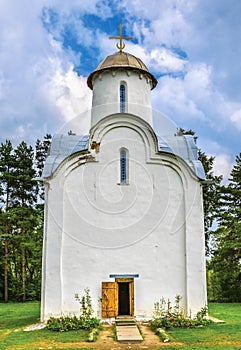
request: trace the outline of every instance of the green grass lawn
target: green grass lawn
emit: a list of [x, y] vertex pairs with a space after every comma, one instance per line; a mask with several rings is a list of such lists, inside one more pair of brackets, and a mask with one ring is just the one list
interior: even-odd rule
[[199, 349], [210, 349], [212, 348], [216, 350], [220, 349], [224, 350], [241, 349], [241, 303], [229, 303], [225, 304], [211, 303], [209, 305], [209, 315], [226, 322], [222, 324], [212, 324], [206, 327], [190, 329], [174, 329], [168, 332], [172, 341], [184, 343], [184, 346], [179, 346], [175, 347], [170, 346], [169, 349], [180, 349], [184, 350]]
[[[81, 330], [69, 332], [51, 332], [45, 329], [27, 332], [22, 330], [29, 325], [39, 323], [39, 302], [29, 302], [25, 303], [10, 303], [6, 304], [0, 303], [0, 350], [10, 350], [26, 349], [30, 350], [41, 349], [56, 349], [60, 350], [65, 348], [65, 343], [78, 343], [86, 340], [88, 333], [89, 332]], [[73, 344], [72, 350], [76, 349]], [[80, 350], [79, 346], [77, 350]], [[82, 350], [84, 350], [83, 346]]]
[[[58, 333], [60, 332], [51, 332], [47, 330], [42, 330], [26, 332], [22, 329], [31, 324], [39, 323], [39, 302], [29, 302], [24, 304], [20, 303], [12, 303], [6, 304], [0, 303], [0, 350], [18, 350], [55, 349], [64, 349], [79, 350], [88, 348], [77, 344], [86, 340], [87, 332], [81, 330], [77, 331]], [[211, 303], [209, 306], [209, 314], [214, 317], [225, 321], [225, 324], [213, 324], [206, 327], [191, 329], [174, 329], [168, 332], [171, 339], [170, 343], [164, 346], [171, 350], [174, 349], [188, 350], [197, 349], [209, 349], [222, 350], [241, 349], [241, 303], [223, 304]], [[180, 345], [175, 345], [176, 341]]]

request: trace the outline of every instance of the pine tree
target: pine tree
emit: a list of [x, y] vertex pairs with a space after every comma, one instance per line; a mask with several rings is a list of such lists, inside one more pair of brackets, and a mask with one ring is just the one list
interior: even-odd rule
[[204, 226], [205, 230], [206, 250], [206, 254], [210, 255], [211, 251], [210, 250], [210, 241], [213, 236], [213, 227], [212, 229], [214, 223], [217, 219], [219, 215], [220, 207], [220, 199], [221, 191], [222, 187], [221, 186], [222, 176], [218, 176], [214, 175], [213, 170], [213, 165], [215, 157], [211, 156], [209, 157], [203, 152], [199, 149], [198, 154], [199, 159], [203, 165], [206, 178], [206, 181], [203, 187], [203, 193], [204, 215]]
[[22, 142], [14, 151], [14, 185], [11, 194], [14, 209], [11, 210], [12, 222], [13, 227], [15, 235], [15, 241], [17, 245], [19, 245], [21, 260], [22, 301], [26, 302], [26, 249], [30, 239], [31, 242], [30, 232], [34, 229], [35, 222], [33, 216], [34, 205], [36, 204], [37, 198], [37, 190], [36, 183], [32, 180], [36, 174], [33, 166], [34, 158], [34, 153], [31, 146], [28, 147], [26, 143]]
[[37, 170], [37, 174], [40, 178], [42, 175], [43, 168], [44, 166], [45, 160], [48, 154], [50, 145], [51, 143], [52, 136], [50, 134], [46, 134], [43, 141], [37, 139], [35, 145], [35, 163]]
[[[51, 135], [46, 135], [43, 141], [37, 140], [36, 145], [36, 150], [34, 155], [33, 149], [24, 142], [20, 143], [14, 150], [10, 140], [0, 146], [0, 239], [1, 243], [0, 248], [0, 260], [1, 262], [0, 271], [4, 278], [0, 280], [0, 297], [4, 297], [5, 301], [12, 300], [40, 299], [42, 238], [43, 234], [43, 188], [42, 183], [34, 180], [37, 177], [41, 177], [45, 159], [47, 154], [51, 138]], [[4, 291], [1, 295], [1, 289]]]
[[1, 209], [0, 214], [0, 230], [1, 240], [4, 246], [4, 262], [3, 260], [4, 267], [3, 271], [4, 279], [4, 301], [8, 303], [9, 293], [8, 294], [9, 287], [8, 277], [9, 275], [9, 246], [11, 238], [11, 233], [9, 221], [9, 209], [11, 206], [11, 193], [13, 186], [13, 168], [14, 164], [13, 149], [11, 142], [7, 139], [4, 145], [3, 142], [0, 147], [0, 205]]
[[[45, 160], [48, 154], [50, 145], [51, 143], [52, 136], [50, 134], [46, 134], [43, 141], [37, 139], [35, 146], [35, 164], [36, 172], [38, 177], [41, 179], [44, 166]], [[42, 181], [38, 182], [38, 187], [39, 203], [43, 202], [44, 198], [44, 187]]]
[[219, 226], [215, 233], [216, 244], [212, 261], [212, 265], [217, 284], [221, 285], [221, 293], [215, 297], [220, 301], [241, 301], [241, 222], [241, 153], [236, 158], [236, 163], [231, 172], [230, 182], [229, 182], [228, 186], [223, 186], [222, 188], [220, 201], [221, 207], [219, 218]]
[[[213, 231], [212, 227], [214, 223], [214, 221], [218, 218], [220, 206], [220, 193], [221, 189], [220, 185], [222, 180], [222, 176], [218, 176], [214, 175], [213, 170], [213, 164], [215, 159], [216, 158], [212, 156], [208, 157], [204, 152], [199, 149], [198, 152], [198, 158], [201, 162], [204, 168], [205, 176], [206, 176], [206, 180], [203, 186], [203, 195], [204, 217], [205, 240], [206, 244], [206, 254], [209, 255], [210, 253], [210, 241], [212, 238]], [[191, 135], [194, 137], [194, 141], [196, 144], [197, 138], [194, 131], [190, 129], [186, 130], [182, 128], [178, 128], [177, 135], [181, 136], [184, 135]]]

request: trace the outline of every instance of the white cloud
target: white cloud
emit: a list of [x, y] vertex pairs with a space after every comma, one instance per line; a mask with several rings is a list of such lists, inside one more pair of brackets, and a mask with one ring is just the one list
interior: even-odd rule
[[230, 100], [218, 90], [213, 80], [213, 68], [204, 63], [190, 63], [186, 65], [186, 74], [182, 77], [163, 76], [159, 79], [159, 83], [153, 93], [153, 101], [154, 107], [174, 119], [177, 124], [182, 127], [192, 128], [200, 136], [205, 137], [204, 129], [208, 135], [217, 135], [214, 137], [228, 137], [227, 130], [230, 130], [230, 114], [232, 121], [236, 127], [241, 127], [241, 113], [232, 114], [240, 107], [240, 103]]
[[221, 138], [217, 141], [211, 138], [207, 138], [203, 137], [202, 138], [198, 138], [198, 147], [204, 152], [205, 152], [208, 157], [214, 157], [213, 169], [214, 175], [218, 176], [222, 175], [223, 177], [223, 183], [227, 185], [230, 174], [230, 173], [233, 167], [235, 159], [231, 152], [230, 151], [226, 146]]
[[232, 171], [233, 164], [229, 155], [225, 154], [219, 154], [215, 156], [215, 158], [213, 166], [213, 170], [214, 174], [218, 176], [222, 175], [223, 177], [223, 182], [226, 183], [227, 183], [230, 175], [231, 169]]
[[[79, 77], [73, 70], [73, 63], [78, 62], [78, 55], [69, 50], [64, 50], [60, 42], [56, 41], [43, 27], [41, 21], [42, 6], [47, 5], [48, 1], [31, 3], [31, 11], [27, 11], [29, 1], [23, 0], [24, 4], [16, 3], [15, 7], [11, 2], [6, 3], [0, 2], [0, 47], [1, 51], [0, 60], [0, 128], [1, 132], [0, 141], [4, 141], [7, 137], [16, 143], [23, 141], [34, 142], [37, 137], [42, 138], [46, 132], [52, 133], [65, 122], [74, 117], [82, 111], [88, 109], [91, 94], [83, 77]], [[12, 16], [6, 16], [9, 12]]]
[[162, 73], [172, 73], [181, 72], [184, 70], [188, 60], [181, 58], [176, 54], [169, 49], [163, 47], [155, 48], [149, 51], [138, 45], [129, 44], [131, 53], [138, 57], [142, 59], [143, 62], [147, 65], [149, 70], [153, 72]]
[[174, 72], [179, 71], [183, 71], [187, 62], [188, 61], [184, 59], [180, 59], [180, 57], [169, 50], [165, 49], [167, 48], [162, 48], [161, 50], [155, 49], [151, 51], [150, 56], [151, 58], [150, 63], [153, 68], [157, 65], [159, 70], [160, 71], [164, 71], [165, 73], [165, 67], [167, 72], [170, 71]]
[[86, 78], [78, 76], [76, 72], [73, 71], [73, 67], [71, 65], [67, 72], [63, 71], [60, 67], [56, 67], [56, 71], [55, 75], [52, 79], [47, 85], [47, 88], [49, 93], [49, 97], [52, 102], [55, 101], [57, 107], [62, 117], [62, 124], [58, 126], [62, 131], [68, 129], [67, 131], [71, 130], [80, 134], [84, 134], [88, 133], [90, 126], [90, 116], [89, 112], [91, 107], [92, 92], [87, 88]]
[[87, 14], [93, 14], [103, 19], [106, 19], [112, 16], [112, 9], [108, 1], [104, 0], [80, 0], [82, 1], [76, 0], [63, 1], [55, 0], [45, 0], [45, 5], [49, 7], [54, 8], [58, 13], [68, 15], [71, 13], [82, 14], [80, 15]]
[[125, 8], [127, 13], [130, 15], [135, 15], [140, 18], [147, 18], [152, 21], [159, 19], [163, 20], [164, 18], [168, 17], [168, 12], [174, 19], [168, 23], [174, 23], [177, 18], [179, 13], [188, 14], [192, 13], [196, 6], [197, 1], [189, 0], [153, 0], [148, 3], [148, 7], [145, 0], [134, 0], [130, 1], [128, 0], [124, 0], [118, 4], [120, 8]]
[[[148, 6], [145, 0], [112, 1], [102, 0], [77, 0], [61, 1], [57, 0], [15, 1], [0, 1], [0, 128], [2, 135], [1, 140], [7, 137], [25, 139], [41, 137], [47, 132], [54, 133], [63, 123], [67, 123], [89, 106], [91, 93], [86, 86], [84, 77], [78, 77], [72, 67], [84, 63], [85, 47], [93, 51], [93, 62], [99, 61], [115, 51], [113, 41], [108, 40], [108, 36], [118, 34], [118, 23], [114, 34], [112, 24], [105, 19], [112, 17], [110, 21], [117, 22], [116, 12], [123, 20], [125, 35], [132, 35], [138, 39], [138, 44], [126, 41], [126, 51], [140, 57], [150, 70], [157, 75], [170, 74], [161, 78], [153, 94], [154, 107], [172, 118], [179, 126], [193, 129], [200, 138], [208, 139], [207, 144], [213, 155], [212, 141], [222, 148], [215, 148], [216, 154], [240, 153], [241, 108], [240, 95], [241, 48], [240, 43], [241, 23], [240, 18], [241, 2], [234, 0], [161, 0], [149, 1]], [[63, 45], [63, 37], [67, 27], [71, 29], [77, 44], [81, 45], [81, 53]], [[96, 23], [95, 27], [84, 18], [87, 13], [99, 16], [100, 25]], [[41, 22], [42, 11], [45, 6], [46, 21], [52, 29], [48, 32]], [[49, 15], [47, 8], [51, 8], [58, 18], [55, 27]], [[85, 65], [85, 72], [92, 69]], [[221, 147], [225, 138], [225, 147]]]
[[[146, 7], [146, 0], [140, 0], [130, 1], [124, 0], [121, 5], [127, 7], [129, 26], [133, 26], [134, 35], [138, 38], [139, 42], [149, 50], [159, 47], [163, 44], [170, 48], [174, 46], [182, 49], [193, 63], [197, 63], [206, 62], [207, 65], [212, 67], [214, 83], [219, 88], [220, 87], [230, 99], [234, 97], [240, 98], [239, 78], [241, 67], [241, 61], [238, 59], [241, 55], [240, 37], [241, 27], [240, 15], [241, 11], [241, 2], [234, 0], [226, 1], [214, 0], [210, 1], [206, 0], [173, 0], [151, 1]], [[137, 17], [132, 25], [134, 16]]]
[[206, 63], [203, 63], [199, 64], [189, 65], [189, 69], [186, 75], [185, 76], [184, 81], [188, 92], [198, 100], [208, 97], [209, 99], [213, 93], [211, 83], [212, 85], [212, 71], [211, 67], [205, 64]]
[[[133, 27], [134, 35], [141, 42], [149, 49], [164, 44], [170, 47], [173, 46], [183, 47], [185, 43], [190, 41], [191, 25], [192, 14], [196, 10], [198, 1], [188, 0], [161, 0], [163, 1], [154, 0], [148, 3], [148, 7], [145, 0], [138, 0], [130, 1], [124, 0], [120, 6], [127, 9], [128, 14], [127, 18], [129, 22], [129, 27]], [[133, 16], [136, 16], [135, 21], [133, 21]]]
[[230, 119], [235, 126], [235, 128], [236, 126], [238, 130], [241, 130], [241, 109], [240, 109], [236, 111], [230, 116]]
[[203, 64], [199, 65], [189, 65], [187, 67], [187, 72], [184, 77], [180, 77], [174, 78], [170, 76], [160, 78], [159, 85], [153, 95], [154, 103], [157, 109], [160, 109], [164, 112], [170, 115], [170, 117], [174, 117], [178, 116], [180, 121], [192, 118], [206, 120], [207, 118], [205, 111], [205, 104], [210, 102], [213, 97], [213, 92], [211, 86], [211, 81], [210, 77], [211, 73], [210, 68]]
[[172, 119], [179, 120], [179, 126], [181, 121], [184, 121], [190, 118], [200, 119], [204, 119], [205, 116], [202, 110], [200, 110], [194, 99], [193, 100], [186, 90], [185, 83], [182, 79], [176, 78], [167, 77], [163, 77], [160, 81], [157, 90], [153, 94], [153, 99], [154, 105], [156, 109], [160, 110], [166, 114]]

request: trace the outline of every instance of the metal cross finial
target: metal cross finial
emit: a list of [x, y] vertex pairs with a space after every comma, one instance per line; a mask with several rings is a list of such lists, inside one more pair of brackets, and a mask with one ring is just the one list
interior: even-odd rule
[[123, 39], [126, 40], [133, 40], [133, 38], [131, 37], [123, 37], [122, 34], [122, 25], [120, 22], [120, 35], [118, 36], [110, 36], [109, 39], [118, 39], [120, 40], [119, 43], [116, 44], [116, 46], [119, 50], [120, 54], [122, 51], [125, 47], [125, 43], [123, 43]]

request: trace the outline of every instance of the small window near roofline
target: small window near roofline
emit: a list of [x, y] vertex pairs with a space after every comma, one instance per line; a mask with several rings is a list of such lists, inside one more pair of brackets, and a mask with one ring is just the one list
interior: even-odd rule
[[120, 184], [128, 184], [128, 150], [124, 148], [121, 148], [120, 151]]
[[122, 113], [126, 113], [127, 109], [126, 106], [127, 108], [127, 89], [126, 84], [125, 82], [121, 82], [120, 87], [120, 112]]

